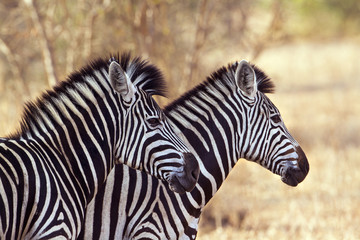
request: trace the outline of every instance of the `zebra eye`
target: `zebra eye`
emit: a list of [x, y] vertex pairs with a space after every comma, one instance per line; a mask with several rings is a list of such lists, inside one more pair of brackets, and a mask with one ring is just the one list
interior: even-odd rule
[[281, 119], [279, 115], [275, 115], [271, 117], [271, 119], [274, 123], [278, 123], [281, 122]]
[[151, 117], [146, 120], [149, 125], [151, 128], [155, 128], [161, 125], [161, 121], [159, 117]]

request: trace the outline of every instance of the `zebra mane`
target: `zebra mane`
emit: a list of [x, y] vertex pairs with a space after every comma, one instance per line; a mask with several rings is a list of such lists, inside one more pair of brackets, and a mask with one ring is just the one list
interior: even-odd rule
[[136, 87], [145, 91], [151, 95], [158, 95], [166, 97], [167, 88], [166, 87], [166, 83], [162, 74], [160, 70], [156, 66], [151, 64], [146, 60], [142, 60], [139, 56], [132, 59], [130, 53], [124, 53], [120, 56], [118, 52], [117, 54], [111, 54], [109, 58], [100, 58], [93, 61], [89, 64], [78, 71], [76, 71], [67, 78], [71, 81], [78, 81], [75, 79], [83, 79], [84, 76], [89, 75], [94, 75], [94, 71], [104, 69], [108, 72], [109, 65], [112, 61], [116, 61], [128, 75], [131, 81]]
[[[233, 89], [235, 72], [239, 62], [233, 63], [235, 64], [230, 64], [226, 67], [222, 67], [216, 71], [211, 74], [206, 80], [191, 90], [185, 93], [183, 96], [169, 104], [169, 105], [165, 107], [165, 111], [169, 111], [178, 105], [180, 105], [192, 96], [199, 92], [205, 92], [209, 91], [211, 85], [217, 89], [221, 86], [229, 89]], [[266, 93], [274, 93], [275, 89], [275, 86], [272, 80], [259, 68], [252, 64], [251, 65], [255, 72], [257, 80], [257, 90], [265, 94]]]
[[263, 94], [270, 93], [274, 93], [275, 91], [275, 85], [271, 78], [266, 75], [264, 71], [263, 71], [255, 65], [252, 64], [251, 66], [252, 66], [255, 72], [257, 80], [257, 87], [258, 91], [265, 93]]
[[[41, 114], [49, 114], [48, 112], [47, 105], [54, 103], [64, 95], [68, 95], [70, 91], [81, 92], [81, 90], [89, 91], [94, 91], [94, 89], [89, 88], [86, 83], [89, 83], [88, 76], [89, 78], [99, 82], [107, 80], [103, 79], [99, 79], [95, 72], [108, 71], [111, 61], [117, 61], [136, 87], [145, 91], [150, 95], [155, 95], [166, 96], [166, 83], [160, 70], [155, 66], [150, 64], [149, 62], [138, 57], [132, 59], [129, 53], [110, 55], [110, 62], [108, 58], [100, 58], [93, 61], [81, 69], [70, 74], [65, 81], [63, 81], [56, 85], [53, 89], [45, 91], [35, 100], [27, 102], [23, 111], [20, 126], [15, 133], [9, 135], [10, 138], [19, 138], [24, 133], [30, 129], [32, 124], [36, 124], [37, 120]], [[109, 83], [103, 83], [99, 85], [105, 85]], [[86, 86], [82, 90], [81, 86]]]

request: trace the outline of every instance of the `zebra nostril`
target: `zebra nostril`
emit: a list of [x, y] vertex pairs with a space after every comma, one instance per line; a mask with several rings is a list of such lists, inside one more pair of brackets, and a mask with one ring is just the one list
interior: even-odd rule
[[194, 169], [191, 173], [191, 176], [195, 179], [199, 178], [198, 177], [198, 174]]
[[190, 173], [194, 180], [197, 181], [200, 171], [199, 165], [194, 155], [190, 153], [183, 153], [185, 162], [185, 171], [189, 173]]
[[298, 163], [299, 167], [303, 173], [304, 175], [304, 179], [307, 174], [308, 174], [309, 170], [309, 164], [307, 158], [305, 154], [300, 146], [299, 145], [296, 149], [296, 151], [299, 157], [298, 159]]

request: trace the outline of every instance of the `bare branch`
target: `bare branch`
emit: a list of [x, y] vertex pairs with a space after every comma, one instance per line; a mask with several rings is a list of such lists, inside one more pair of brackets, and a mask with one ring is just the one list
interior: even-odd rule
[[272, 19], [268, 27], [263, 35], [263, 36], [256, 38], [258, 39], [253, 46], [253, 55], [252, 60], [254, 60], [259, 57], [262, 52], [266, 49], [268, 43], [273, 41], [275, 37], [273, 36], [281, 30], [283, 22], [282, 7], [281, 3], [282, 4], [279, 0], [275, 0], [272, 7]]
[[30, 91], [27, 84], [26, 83], [24, 77], [23, 72], [16, 59], [12, 51], [11, 50], [2, 38], [0, 36], [0, 50], [6, 57], [9, 63], [10, 70], [14, 76], [15, 78], [19, 80], [22, 86], [23, 91], [21, 95], [21, 99], [24, 101], [30, 97]]
[[212, 16], [213, 5], [211, 0], [202, 0], [199, 6], [199, 10], [196, 28], [194, 44], [192, 52], [187, 56], [188, 61], [186, 70], [185, 75], [185, 79], [190, 82], [191, 82], [196, 74], [195, 73], [197, 70], [200, 53], [206, 42], [206, 40], [210, 32], [209, 23]]
[[97, 2], [92, 4], [90, 12], [87, 15], [85, 21], [84, 33], [83, 38], [84, 38], [83, 53], [83, 58], [86, 59], [90, 57], [92, 53], [93, 36], [94, 26], [95, 22], [98, 17], [100, 12], [106, 12], [110, 5], [110, 1], [109, 0], [105, 0], [103, 1], [97, 4]]
[[47, 76], [49, 86], [52, 86], [59, 82], [56, 73], [53, 53], [49, 39], [48, 39], [46, 31], [44, 25], [41, 20], [40, 15], [35, 3], [31, 0], [24, 0], [24, 2], [28, 8], [31, 16], [31, 18], [36, 29], [38, 34], [38, 40], [42, 49], [43, 60], [45, 69]]

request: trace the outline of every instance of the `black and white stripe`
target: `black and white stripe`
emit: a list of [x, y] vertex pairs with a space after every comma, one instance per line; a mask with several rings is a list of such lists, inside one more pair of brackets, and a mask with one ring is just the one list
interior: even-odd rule
[[178, 134], [190, 146], [200, 165], [200, 174], [197, 185], [191, 192], [182, 195], [171, 192], [164, 183], [148, 175], [121, 165], [117, 166], [110, 174], [106, 184], [98, 193], [87, 209], [84, 230], [80, 235], [80, 239], [192, 239], [196, 237], [199, 218], [203, 208], [214, 195], [238, 160], [242, 158], [258, 163], [274, 173], [280, 175], [285, 183], [295, 186], [305, 178], [309, 170], [309, 166], [305, 155], [296, 141], [291, 137], [284, 124], [277, 109], [265, 94], [273, 91], [274, 85], [261, 70], [243, 61], [220, 69], [211, 75], [206, 81], [171, 104], [165, 109], [165, 113]]
[[164, 95], [164, 81], [158, 69], [139, 58], [131, 59], [129, 55], [124, 55], [119, 59], [112, 58], [111, 61], [98, 60], [77, 72], [52, 90], [45, 93], [35, 101], [27, 104], [19, 130], [10, 136], [0, 140], [0, 239], [75, 239], [79, 233], [83, 222], [86, 206], [104, 182], [115, 163], [124, 163], [128, 166], [142, 170], [160, 179], [168, 181], [174, 191], [182, 192], [191, 190], [195, 186], [198, 172], [197, 162], [186, 146], [177, 136], [167, 122], [164, 115], [151, 96], [155, 94]]

